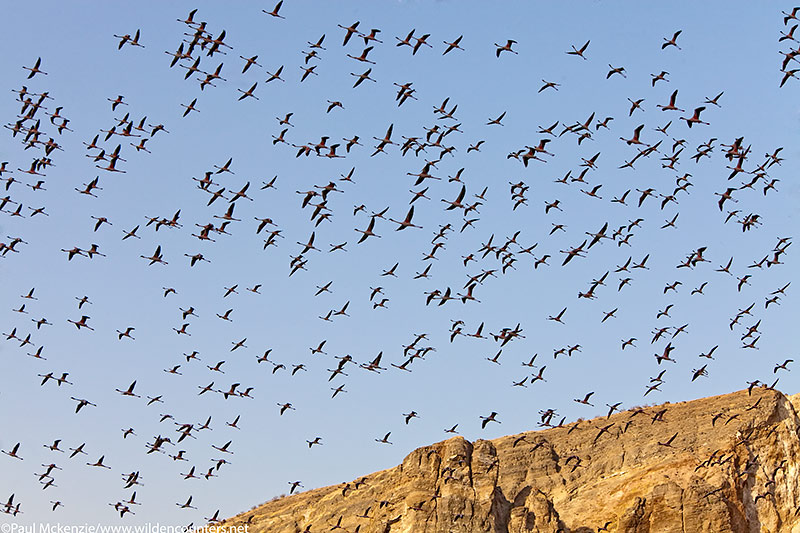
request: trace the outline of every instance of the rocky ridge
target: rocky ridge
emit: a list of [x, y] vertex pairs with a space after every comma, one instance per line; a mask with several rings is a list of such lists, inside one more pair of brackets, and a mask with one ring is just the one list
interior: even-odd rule
[[368, 475], [349, 483], [312, 490], [270, 502], [221, 523], [226, 526], [248, 524], [250, 533], [295, 533], [329, 531], [372, 533], [502, 532], [585, 533], [601, 531], [638, 533], [653, 532], [800, 532], [800, 417], [800, 395], [789, 397], [771, 389], [758, 388], [693, 401], [640, 408], [539, 431], [473, 442], [457, 437], [412, 451], [398, 467]]

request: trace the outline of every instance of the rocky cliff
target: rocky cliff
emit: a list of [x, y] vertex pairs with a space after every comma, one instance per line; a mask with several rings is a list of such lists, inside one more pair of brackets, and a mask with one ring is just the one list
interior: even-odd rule
[[800, 397], [788, 397], [775, 390], [757, 389], [693, 401], [635, 409], [561, 427], [473, 442], [457, 437], [412, 451], [396, 468], [374, 473], [347, 484], [317, 489], [271, 502], [226, 521], [225, 525], [249, 524], [249, 532], [289, 533], [339, 531], [367, 533], [480, 532], [636, 532], [800, 532], [800, 442], [798, 438]]

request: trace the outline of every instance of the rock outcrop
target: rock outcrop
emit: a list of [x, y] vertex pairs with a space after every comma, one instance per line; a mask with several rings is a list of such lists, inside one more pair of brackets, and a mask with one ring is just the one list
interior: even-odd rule
[[339, 530], [358, 533], [544, 532], [593, 533], [599, 531], [640, 533], [669, 532], [800, 532], [800, 420], [797, 415], [800, 400], [773, 390], [759, 388], [694, 401], [636, 409], [545, 430], [474, 442], [457, 437], [415, 450], [398, 467], [371, 474], [350, 483], [313, 490], [268, 503], [224, 522], [224, 526], [249, 524], [249, 532], [295, 533]]

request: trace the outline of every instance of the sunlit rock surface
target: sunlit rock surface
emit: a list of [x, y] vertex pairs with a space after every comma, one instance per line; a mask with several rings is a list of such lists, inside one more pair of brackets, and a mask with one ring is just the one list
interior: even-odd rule
[[227, 520], [223, 525], [249, 524], [249, 532], [287, 533], [341, 531], [366, 533], [533, 532], [545, 533], [614, 531], [637, 532], [800, 532], [800, 512], [798, 415], [800, 395], [788, 397], [774, 390], [755, 388], [721, 396], [631, 410], [550, 429], [473, 442], [457, 437], [412, 451], [396, 468], [370, 474], [346, 484], [317, 489], [276, 500]]

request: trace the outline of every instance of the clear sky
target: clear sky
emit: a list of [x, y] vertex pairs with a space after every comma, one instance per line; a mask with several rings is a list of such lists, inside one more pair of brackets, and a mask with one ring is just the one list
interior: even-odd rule
[[[4, 522], [199, 524], [216, 512], [228, 517], [288, 491], [299, 480], [303, 490], [342, 482], [398, 464], [411, 449], [449, 437], [450, 427], [468, 439], [490, 438], [540, 428], [540, 411], [555, 409], [554, 423], [604, 415], [608, 410], [738, 391], [756, 380], [796, 393], [796, 363], [774, 367], [798, 356], [791, 334], [799, 315], [793, 279], [797, 266], [790, 241], [798, 225], [798, 79], [782, 80], [780, 53], [798, 48], [782, 18], [792, 4], [771, 2], [333, 2], [286, 0], [274, 18], [265, 2], [14, 3], [4, 11], [2, 121], [0, 196], [9, 196], [0, 218], [0, 242], [13, 247], [0, 257], [0, 403], [0, 449], [22, 458], [0, 455], [0, 505], [12, 495], [23, 513]], [[23, 127], [42, 131], [11, 136], [14, 124], [26, 115], [18, 91], [49, 95]], [[224, 43], [212, 56], [198, 45], [172, 68], [170, 53], [185, 51], [202, 20], [206, 38]], [[201, 229], [219, 227], [234, 195], [249, 183], [223, 233]], [[192, 468], [201, 477], [222, 457], [228, 461], [208, 479], [183, 479]], [[22, 172], [44, 156], [53, 161], [36, 176]], [[545, 139], [545, 151], [524, 165], [522, 155]], [[428, 45], [396, 46], [411, 30]], [[411, 227], [397, 230], [417, 192]], [[700, 106], [702, 122], [688, 129], [686, 120]], [[125, 489], [125, 475], [138, 471], [140, 484]], [[252, 398], [223, 395], [235, 383]], [[345, 28], [358, 21], [357, 32], [344, 47]], [[117, 173], [104, 170], [118, 145]], [[140, 32], [139, 47], [116, 37]], [[213, 183], [202, 190], [196, 182], [210, 170]], [[379, 373], [363, 369], [381, 352]], [[661, 110], [677, 89], [676, 111]], [[42, 378], [67, 372], [68, 385]], [[372, 156], [392, 125], [391, 143]], [[172, 441], [146, 453], [158, 435]], [[414, 91], [398, 106], [400, 84]], [[115, 506], [128, 505], [135, 515], [118, 516]], [[176, 443], [184, 424], [194, 425], [183, 442]], [[440, 298], [466, 294], [470, 284], [474, 300]], [[158, 246], [166, 264], [149, 262]], [[170, 220], [181, 210], [175, 227], [147, 220]], [[414, 184], [428, 161], [430, 178]], [[221, 64], [220, 78], [200, 83]], [[644, 397], [661, 370], [663, 383]], [[373, 219], [375, 235], [359, 241]], [[74, 326], [84, 314], [93, 330]], [[92, 402], [77, 413], [75, 397]], [[640, 124], [639, 145], [627, 142]], [[587, 248], [603, 227], [606, 238]], [[27, 79], [39, 56], [41, 72]], [[675, 46], [661, 47], [680, 29]], [[83, 443], [87, 455], [68, 456]], [[50, 137], [59, 148], [44, 155]], [[562, 267], [568, 250], [581, 251]], [[373, 27], [380, 42], [364, 40]], [[194, 24], [181, 22], [195, 7]], [[260, 218], [273, 221], [257, 234]], [[96, 177], [98, 188], [80, 195]], [[480, 425], [494, 411], [498, 422]], [[733, 199], [717, 205], [728, 188]], [[443, 53], [460, 35], [459, 48]], [[94, 243], [102, 255], [86, 256]], [[511, 38], [511, 51], [496, 52]]]

